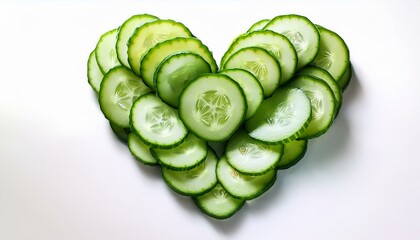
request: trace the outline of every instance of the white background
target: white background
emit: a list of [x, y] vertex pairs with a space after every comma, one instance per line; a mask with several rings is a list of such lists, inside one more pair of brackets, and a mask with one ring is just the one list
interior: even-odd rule
[[[420, 239], [420, 164], [418, 136], [420, 132], [420, 84], [419, 69], [420, 1], [276, 1], [219, 1], [114, 1], [0, 1], [0, 240], [161, 239], [332, 239]], [[102, 33], [118, 26], [130, 15], [148, 13], [181, 21], [212, 50], [218, 62], [232, 39], [246, 30], [255, 21], [283, 14], [294, 13], [307, 15], [313, 22], [334, 30], [344, 38], [350, 49], [354, 72], [353, 80], [346, 92], [341, 113], [328, 133], [310, 142], [306, 157], [296, 166], [289, 170], [279, 172], [276, 184], [262, 197], [248, 204], [232, 218], [223, 221], [211, 219], [200, 212], [191, 200], [173, 193], [161, 179], [159, 169], [140, 165], [132, 158], [125, 145], [116, 139], [99, 109], [95, 95], [87, 82], [86, 71], [87, 58]]]

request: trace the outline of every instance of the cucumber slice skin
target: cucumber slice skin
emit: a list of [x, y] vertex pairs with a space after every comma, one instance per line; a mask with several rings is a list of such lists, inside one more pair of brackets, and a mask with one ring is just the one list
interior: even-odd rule
[[[182, 90], [188, 82], [192, 80], [198, 76], [205, 73], [211, 73], [211, 66], [199, 55], [192, 52], [180, 52], [169, 56], [162, 61], [155, 72], [154, 77], [154, 87], [156, 90], [158, 96], [166, 103], [172, 107], [178, 108], [178, 99], [180, 94]], [[181, 64], [178, 68], [173, 69], [173, 65], [177, 65], [177, 61], [187, 61], [190, 65]]]
[[[173, 148], [169, 149], [158, 149], [150, 148], [150, 151], [153, 156], [161, 165], [170, 170], [183, 171], [192, 169], [201, 164], [206, 160], [208, 153], [207, 149], [207, 145], [205, 141], [196, 137], [190, 133], [183, 142], [179, 145]], [[189, 154], [185, 154], [185, 145], [191, 145], [195, 148], [195, 152], [190, 152]], [[185, 157], [189, 161], [183, 162], [177, 161], [180, 157]], [[195, 153], [198, 156], [190, 156]]]
[[[273, 55], [263, 48], [257, 47], [246, 47], [248, 48], [243, 48], [231, 55], [222, 69], [222, 70], [227, 69], [237, 68], [244, 69], [250, 72], [258, 79], [261, 84], [263, 88], [264, 96], [266, 98], [270, 97], [279, 86], [282, 73], [281, 67], [279, 63]], [[256, 63], [256, 61], [248, 61], [244, 63], [243, 59], [245, 59], [244, 55], [249, 56], [245, 58], [257, 59], [261, 60], [262, 55], [268, 62], [264, 63], [264, 66], [261, 66], [260, 63]], [[268, 72], [272, 75], [267, 76]], [[258, 58], [255, 56], [259, 56]]]
[[[158, 98], [156, 97], [154, 92], [150, 92], [141, 96], [134, 102], [130, 112], [130, 128], [144, 143], [152, 148], [167, 149], [173, 148], [182, 144], [188, 135], [188, 131], [182, 123], [174, 109], [167, 105]], [[138, 112], [137, 113], [137, 109], [141, 103], [143, 105], [142, 101], [151, 101], [150, 105], [160, 108], [160, 110], [165, 110], [163, 114], [169, 114], [172, 119], [176, 121], [171, 127], [177, 127], [180, 135], [179, 138], [172, 140], [174, 141], [163, 143], [161, 142], [162, 138], [162, 134], [150, 133], [153, 130], [147, 129], [142, 129], [142, 131], [138, 130], [140, 129], [144, 122], [139, 124], [139, 121], [146, 121], [147, 115], [151, 112], [146, 113], [146, 116], [142, 116], [142, 111]], [[161, 139], [148, 139], [145, 135], [147, 130], [147, 134], [155, 134], [151, 137], [159, 138]], [[166, 124], [169, 122], [165, 122], [161, 124]], [[154, 117], [152, 113], [150, 117]], [[146, 102], [147, 106], [149, 104]]]
[[295, 165], [305, 156], [307, 149], [308, 144], [308, 140], [295, 140], [284, 145], [284, 153], [276, 169], [283, 170], [290, 168]]
[[140, 14], [138, 15], [133, 15], [122, 24], [119, 30], [117, 38], [116, 47], [117, 55], [118, 59], [122, 65], [128, 68], [130, 68], [127, 51], [128, 51], [128, 42], [130, 38], [137, 28], [148, 22], [154, 21], [158, 19], [158, 17], [148, 14]]
[[318, 53], [314, 60], [312, 61], [311, 65], [317, 66], [324, 69], [328, 71], [335, 80], [338, 81], [341, 79], [349, 65], [350, 60], [350, 55], [349, 50], [346, 44], [342, 38], [336, 33], [330, 30], [320, 26], [317, 26], [318, 30], [320, 34], [320, 48]]
[[[281, 15], [274, 18], [262, 29], [267, 30], [271, 30], [277, 32], [286, 36], [294, 46], [297, 53], [298, 57], [297, 69], [300, 69], [314, 60], [319, 50], [320, 39], [320, 35], [316, 27], [307, 17], [299, 15], [293, 14], [288, 15]], [[309, 40], [311, 41], [306, 40], [310, 46], [305, 46], [304, 52], [301, 51], [302, 39], [307, 37], [314, 38]], [[304, 37], [301, 32], [296, 32], [296, 29], [291, 29], [292, 26], [296, 26], [298, 24], [302, 27], [301, 31], [305, 29], [306, 33]]]
[[94, 50], [90, 53], [87, 65], [87, 72], [88, 82], [89, 84], [96, 93], [99, 93], [100, 87], [100, 85], [104, 76], [98, 65], [96, 58], [95, 50]]
[[159, 164], [159, 162], [151, 155], [150, 151], [150, 147], [145, 144], [135, 133], [131, 132], [128, 135], [128, 146], [129, 150], [136, 160], [140, 162], [145, 165], [154, 166], [160, 165]]
[[247, 31], [247, 33], [249, 33], [255, 31], [262, 30], [270, 20], [271, 19], [264, 19], [260, 20], [254, 23]]
[[329, 72], [324, 69], [314, 66], [306, 66], [298, 72], [295, 76], [307, 75], [313, 77], [317, 78], [325, 82], [330, 88], [333, 92], [336, 102], [336, 110], [335, 117], [337, 117], [342, 105], [342, 91], [336, 80], [331, 76]]
[[[229, 77], [222, 74], [203, 74], [188, 83], [181, 93], [179, 100], [179, 116], [187, 128], [197, 136], [207, 141], [220, 142], [226, 141], [241, 125], [245, 118], [247, 109], [246, 98], [244, 93], [239, 84]], [[223, 113], [211, 112], [203, 111], [208, 107], [215, 107], [213, 104], [222, 101], [224, 105], [222, 107]], [[221, 120], [225, 120], [222, 127], [216, 126]], [[207, 104], [212, 106], [197, 106]], [[231, 98], [234, 100], [233, 107]], [[227, 97], [228, 103], [225, 102]], [[217, 127], [220, 129], [213, 130]], [[211, 104], [207, 103], [209, 100]], [[228, 125], [226, 130], [226, 123]], [[233, 113], [229, 111], [235, 111]], [[233, 116], [235, 118], [229, 118]]]
[[[237, 171], [242, 174], [247, 175], [254, 176], [263, 175], [270, 171], [274, 170], [278, 166], [279, 162], [282, 157], [284, 148], [282, 144], [276, 145], [268, 145], [254, 140], [242, 129], [240, 129], [231, 137], [227, 143], [225, 153], [226, 158], [229, 164]], [[261, 164], [262, 160], [265, 163], [263, 167], [254, 165]]]
[[[326, 133], [332, 124], [334, 120], [335, 116], [336, 103], [333, 92], [329, 86], [323, 81], [319, 79], [307, 75], [303, 75], [297, 77], [290, 82], [287, 86], [295, 87], [301, 89], [308, 95], [314, 94], [308, 92], [313, 92], [315, 88], [323, 91], [323, 98], [327, 99], [320, 104], [323, 106], [327, 105], [324, 103], [330, 104], [330, 108], [327, 109], [328, 112], [320, 117], [317, 117], [316, 112], [318, 111], [314, 111], [314, 99], [308, 96], [311, 100], [312, 116], [308, 126], [298, 139], [310, 139], [318, 137]], [[315, 125], [319, 125], [319, 123], [314, 121], [323, 117], [327, 120], [322, 124], [321, 122], [321, 127]], [[323, 113], [326, 111], [324, 107]], [[308, 87], [311, 85], [316, 85], [314, 86]]]
[[110, 70], [115, 67], [120, 66], [120, 62], [118, 60], [116, 51], [115, 47], [118, 31], [118, 29], [113, 29], [103, 34], [100, 38], [96, 46], [95, 51], [95, 55], [97, 63], [102, 73], [105, 74]]
[[226, 69], [218, 73], [227, 75], [239, 84], [244, 92], [248, 107], [245, 119], [251, 118], [256, 112], [258, 108], [261, 104], [264, 98], [263, 88], [262, 88], [261, 84], [258, 80], [253, 74], [246, 70], [237, 68], [231, 69]]
[[[285, 86], [276, 91], [271, 98], [265, 100], [261, 105], [254, 117], [249, 120], [245, 124], [245, 128], [251, 138], [266, 144], [272, 145], [283, 144], [297, 139], [306, 129], [309, 126], [312, 114], [310, 100], [302, 90], [292, 87]], [[283, 128], [285, 124], [298, 122], [297, 121], [295, 116], [300, 113], [304, 115], [299, 116], [299, 124], [295, 125], [292, 130], [284, 133], [287, 129], [283, 130], [279, 130], [278, 128]], [[276, 136], [267, 137], [267, 134], [275, 132]], [[299, 108], [294, 106], [299, 103]], [[288, 98], [296, 99], [297, 96], [297, 100], [291, 100]]]
[[[218, 183], [215, 170], [218, 159], [214, 151], [209, 147], [207, 148], [208, 153], [204, 161], [198, 165], [191, 169], [182, 171], [174, 170], [169, 169], [162, 165], [162, 177], [167, 185], [174, 191], [181, 195], [188, 196], [199, 196], [207, 193], [211, 191]], [[197, 178], [201, 175], [194, 176], [198, 174], [193, 171], [207, 171], [203, 174], [208, 174], [203, 177], [207, 177], [212, 180], [206, 184], [201, 186], [199, 190], [194, 189], [193, 191], [191, 186], [189, 187], [181, 184], [182, 180], [189, 181], [198, 181]], [[189, 175], [187, 174], [191, 174], [190, 178], [186, 179], [185, 175]], [[177, 182], [175, 178], [181, 178], [183, 179]], [[199, 169], [204, 168], [205, 169]]]
[[[182, 23], [171, 20], [165, 20], [159, 19], [154, 21], [143, 24], [141, 27], [137, 28], [131, 37], [128, 42], [128, 61], [131, 68], [136, 75], [140, 76], [144, 79], [145, 77], [141, 75], [140, 69], [141, 67], [143, 57], [153, 48], [158, 44], [167, 40], [179, 37], [191, 37], [193, 36], [190, 30]], [[153, 87], [146, 79], [145, 82], [149, 87]], [[151, 37], [155, 37], [155, 39], [151, 39]]]
[[352, 68], [351, 61], [345, 72], [341, 78], [338, 82], [339, 85], [342, 90], [343, 93], [347, 88], [351, 80], [353, 74], [353, 70]]
[[140, 69], [140, 73], [144, 81], [149, 87], [154, 88], [154, 75], [161, 62], [170, 55], [181, 52], [192, 52], [197, 54], [201, 56], [211, 67], [212, 72], [216, 72], [218, 68], [216, 63], [211, 52], [206, 45], [203, 44], [199, 39], [191, 37], [176, 37], [171, 39], [161, 42], [157, 44], [146, 53], [141, 60]]
[[99, 94], [99, 103], [101, 110], [106, 118], [115, 125], [122, 128], [130, 128], [129, 120], [130, 110], [134, 100], [138, 98], [138, 97], [151, 91], [142, 81], [139, 77], [135, 76], [130, 70], [122, 66], [117, 66], [106, 73], [101, 83]]
[[296, 51], [293, 45], [288, 38], [283, 35], [273, 31], [269, 30], [258, 30], [250, 33], [239, 36], [230, 46], [229, 48], [222, 58], [221, 63], [221, 68], [223, 68], [230, 56], [238, 51], [243, 48], [250, 47], [259, 47], [264, 49], [268, 51], [279, 63], [282, 73], [279, 85], [283, 84], [292, 78], [294, 73], [296, 70], [298, 60]]
[[118, 138], [121, 141], [125, 143], [127, 143], [128, 139], [128, 136], [130, 132], [130, 129], [128, 128], [122, 128], [118, 126], [111, 122], [110, 121], [110, 126], [113, 132]]
[[[218, 183], [213, 189], [207, 193], [199, 196], [193, 197], [193, 201], [202, 212], [211, 217], [216, 219], [220, 219], [220, 220], [229, 218], [237, 212], [244, 206], [246, 202], [245, 200], [237, 199], [232, 196]], [[212, 206], [212, 201], [217, 201], [217, 198], [225, 198], [216, 202], [216, 206]]]
[[218, 179], [220, 183], [227, 192], [235, 198], [245, 200], [249, 200], [254, 199], [260, 196], [265, 192], [271, 188], [275, 181], [277, 176], [277, 171], [273, 170], [268, 172], [263, 175], [255, 176], [244, 175], [238, 172], [228, 163], [225, 155], [220, 158], [216, 168], [216, 174]]

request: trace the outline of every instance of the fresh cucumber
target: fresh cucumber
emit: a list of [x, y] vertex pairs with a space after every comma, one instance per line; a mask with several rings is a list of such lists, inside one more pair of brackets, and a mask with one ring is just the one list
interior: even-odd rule
[[343, 92], [345, 91], [348, 86], [349, 83], [352, 77], [352, 66], [350, 61], [349, 65], [346, 70], [343, 76], [342, 76], [340, 80], [338, 80], [338, 84]]
[[89, 56], [87, 67], [88, 71], [87, 69], [88, 82], [92, 88], [96, 93], [99, 93], [101, 83], [104, 75], [103, 74], [100, 69], [98, 63], [97, 65], [95, 50], [93, 50]]
[[271, 98], [265, 100], [261, 105], [254, 116], [245, 123], [245, 127], [250, 137], [268, 144], [277, 144], [289, 142], [299, 137], [309, 124], [311, 117], [311, 102], [305, 93], [299, 89], [283, 87], [277, 90]]
[[189, 83], [181, 93], [179, 100], [179, 111], [180, 117], [189, 130], [199, 137], [208, 141], [225, 141], [238, 129], [245, 117], [247, 106], [245, 96], [238, 83], [227, 76], [222, 74], [204, 74]]
[[154, 84], [157, 94], [164, 102], [173, 107], [178, 108], [178, 99], [181, 92], [187, 83], [198, 76], [204, 73], [211, 73], [211, 66], [200, 56], [191, 52], [181, 52], [169, 56], [161, 62], [154, 74]]
[[120, 141], [124, 142], [124, 143], [128, 141], [128, 134], [130, 133], [130, 129], [128, 128], [122, 128], [111, 122], [110, 121], [110, 125], [111, 129], [116, 136], [117, 136]]
[[263, 30], [261, 31], [254, 31], [248, 34], [239, 37], [235, 41], [224, 55], [221, 61], [221, 68], [224, 68], [224, 65], [229, 58], [233, 54], [239, 50], [243, 48], [250, 47], [258, 47], [263, 48], [273, 55], [279, 63], [281, 68], [282, 73], [280, 81], [280, 85], [292, 78], [296, 68], [297, 62], [298, 61], [296, 52], [293, 46], [289, 40], [284, 36], [278, 33], [268, 30]]
[[270, 20], [271, 19], [263, 19], [261, 20], [260, 20], [254, 23], [247, 31], [247, 33], [255, 31], [262, 30]]
[[230, 217], [242, 208], [246, 201], [245, 200], [237, 199], [232, 196], [219, 184], [209, 192], [199, 196], [192, 198], [201, 211], [210, 216], [217, 219], [225, 219]]
[[218, 159], [216, 155], [213, 150], [209, 147], [208, 153], [204, 161], [197, 166], [189, 170], [171, 170], [162, 165], [162, 176], [167, 185], [173, 190], [178, 193], [183, 195], [190, 196], [195, 196], [202, 195], [208, 192], [215, 187], [217, 183], [216, 170], [216, 166]]
[[138, 98], [134, 103], [131, 109], [130, 118], [130, 124], [132, 131], [136, 133], [144, 142], [146, 144], [151, 147], [167, 149], [175, 147], [181, 144], [187, 136], [188, 132], [183, 123], [179, 118], [177, 111], [163, 102], [151, 92]]
[[118, 33], [116, 44], [116, 50], [118, 59], [122, 65], [128, 68], [130, 68], [130, 66], [128, 60], [128, 42], [130, 38], [133, 34], [135, 30], [143, 25], [148, 22], [154, 21], [158, 19], [157, 17], [152, 15], [146, 14], [138, 14], [140, 15], [135, 15], [126, 20], [121, 26]]
[[281, 68], [279, 63], [274, 56], [264, 49], [259, 47], [247, 47], [239, 50], [235, 53], [231, 55], [222, 69], [227, 69], [238, 68], [247, 70], [253, 74], [257, 78], [261, 84], [263, 88], [265, 98], [270, 97], [279, 85], [282, 74]]
[[190, 133], [186, 138], [182, 144], [173, 148], [169, 149], [165, 149], [151, 148], [151, 152], [154, 157], [158, 160], [161, 165], [168, 169], [180, 171], [184, 170], [188, 170], [193, 168], [200, 164], [206, 159], [207, 153], [207, 145], [205, 141], [197, 137]]
[[107, 32], [101, 36], [96, 46], [95, 51], [95, 55], [97, 63], [102, 73], [105, 74], [111, 69], [117, 66], [120, 66], [120, 62], [118, 60], [116, 51], [115, 46], [117, 39], [118, 29], [114, 29]]
[[150, 165], [152, 166], [159, 165], [158, 161], [154, 158], [150, 151], [150, 147], [143, 142], [135, 133], [131, 132], [128, 135], [128, 147], [130, 151], [135, 158], [137, 160], [142, 163], [146, 165]]
[[259, 81], [255, 77], [254, 75], [247, 71], [242, 69], [227, 69], [220, 72], [222, 74], [224, 74], [230, 77], [239, 84], [243, 91], [245, 95], [246, 101], [248, 106], [245, 119], [248, 119], [253, 116], [262, 102], [264, 97], [263, 89]]
[[309, 125], [305, 131], [298, 137], [301, 139], [308, 139], [318, 137], [326, 132], [332, 124], [335, 116], [336, 104], [335, 100], [334, 95], [330, 87], [323, 81], [319, 79], [304, 75], [303, 76], [299, 76], [292, 80], [288, 85], [292, 87], [298, 88], [305, 92], [305, 94], [309, 97], [311, 104], [312, 114]]
[[293, 166], [299, 162], [302, 159], [306, 152], [308, 143], [308, 140], [297, 140], [284, 144], [284, 153], [280, 160], [278, 165], [277, 168], [280, 169], [287, 169]]
[[283, 145], [269, 145], [256, 141], [249, 137], [247, 133], [243, 130], [240, 130], [231, 137], [227, 143], [226, 148], [226, 158], [230, 165], [236, 170], [241, 173], [245, 175], [262, 175], [276, 168], [281, 157], [283, 153]]
[[306, 65], [313, 61], [317, 54], [319, 49], [320, 36], [316, 27], [308, 18], [300, 15], [282, 15], [274, 18], [264, 27], [264, 30], [271, 30], [279, 33], [287, 37], [293, 45], [297, 53], [298, 58], [297, 69], [300, 69]]
[[344, 74], [349, 64], [349, 51], [347, 46], [344, 41], [339, 35], [332, 31], [318, 25], [318, 29], [320, 34], [320, 48], [318, 53], [315, 58], [311, 64], [327, 70], [336, 81], [339, 81]]
[[130, 110], [134, 101], [140, 96], [146, 93], [150, 92], [150, 90], [139, 77], [135, 76], [130, 70], [122, 66], [119, 66], [112, 69], [106, 73], [101, 83], [99, 95], [99, 102], [101, 110], [107, 119], [114, 124], [122, 128], [130, 128], [129, 121]]
[[227, 161], [226, 156], [222, 156], [217, 164], [216, 170], [217, 178], [225, 190], [234, 197], [240, 199], [248, 200], [256, 198], [268, 190], [273, 184], [276, 179], [276, 170], [272, 170], [262, 175], [257, 176], [253, 176], [245, 175], [240, 173], [231, 166]]
[[[130, 66], [132, 70], [136, 75], [141, 76], [140, 69], [142, 57], [152, 48], [159, 43], [164, 41], [178, 37], [190, 37], [193, 35], [190, 31], [186, 26], [181, 23], [170, 20], [164, 20], [160, 19], [154, 21], [145, 23], [141, 27], [137, 28], [131, 37], [128, 42], [128, 61]], [[151, 82], [145, 81], [148, 86], [151, 87], [153, 86], [148, 84]], [[144, 79], [144, 76], [141, 77]]]

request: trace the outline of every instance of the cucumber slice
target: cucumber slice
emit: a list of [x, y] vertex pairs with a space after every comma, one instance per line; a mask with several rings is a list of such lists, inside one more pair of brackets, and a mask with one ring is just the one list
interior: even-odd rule
[[300, 136], [300, 135], [307, 127], [311, 118], [311, 104], [309, 99], [304, 92], [298, 89], [285, 87], [277, 90], [271, 98], [265, 100], [261, 105], [254, 116], [246, 122], [245, 126], [250, 137], [268, 144], [277, 144], [290, 142]]
[[143, 58], [141, 62], [141, 69], [140, 67], [141, 74], [146, 84], [153, 87], [154, 75], [160, 64], [167, 57], [176, 53], [183, 52], [191, 52], [196, 54], [202, 57], [210, 66], [212, 72], [217, 71], [217, 65], [209, 49], [199, 40], [195, 38], [180, 38], [182, 37], [169, 40], [163, 42], [158, 44], [147, 53]]
[[158, 149], [152, 148], [151, 151], [152, 155], [158, 160], [161, 165], [168, 169], [180, 171], [184, 170], [188, 170], [193, 168], [200, 164], [206, 159], [207, 153], [207, 145], [205, 141], [197, 137], [190, 133], [184, 141], [183, 143], [176, 147], [169, 149]]
[[120, 62], [118, 60], [116, 51], [115, 46], [117, 38], [118, 30], [119, 29], [114, 29], [107, 32], [101, 36], [96, 46], [95, 51], [95, 55], [97, 63], [102, 73], [105, 74], [111, 69], [117, 66], [120, 66]]
[[293, 45], [297, 53], [298, 57], [297, 69], [300, 69], [314, 60], [318, 52], [319, 48], [320, 37], [317, 29], [313, 23], [307, 18], [303, 16], [297, 15], [282, 15], [274, 18], [264, 27], [264, 30], [271, 30], [282, 34], [288, 38]]
[[111, 122], [110, 121], [110, 126], [113, 132], [118, 138], [120, 140], [123, 142], [127, 142], [128, 140], [128, 134], [130, 133], [130, 129], [128, 128], [122, 128]]
[[144, 164], [152, 166], [159, 165], [158, 161], [156, 160], [150, 152], [150, 147], [145, 144], [135, 133], [131, 132], [130, 132], [128, 136], [128, 146], [129, 150], [131, 153], [135, 158], [135, 159]]
[[146, 93], [150, 92], [150, 90], [139, 77], [135, 76], [130, 70], [121, 66], [119, 66], [112, 69], [106, 73], [102, 81], [99, 94], [99, 102], [101, 110], [107, 119], [114, 124], [122, 128], [130, 128], [129, 121], [130, 110], [134, 101], [140, 96]]
[[282, 74], [280, 81], [280, 84], [284, 83], [293, 77], [296, 67], [298, 61], [296, 52], [293, 46], [289, 40], [284, 36], [275, 32], [268, 30], [262, 31], [255, 31], [248, 34], [240, 37], [233, 43], [229, 49], [224, 55], [221, 61], [222, 68], [231, 55], [243, 48], [250, 47], [260, 47], [265, 49], [274, 56], [279, 63], [281, 68]]
[[280, 65], [276, 58], [270, 54], [267, 50], [257, 47], [247, 47], [239, 50], [230, 57], [222, 69], [228, 69], [237, 68], [244, 69], [249, 71], [258, 79], [261, 84], [263, 88], [264, 93], [264, 97], [270, 97], [279, 85], [282, 74]]
[[181, 92], [187, 83], [203, 73], [211, 73], [211, 66], [200, 56], [194, 53], [188, 52], [182, 52], [171, 55], [161, 62], [154, 75], [154, 83], [158, 96], [166, 103], [173, 107], [178, 108], [178, 99]]
[[245, 119], [248, 119], [253, 116], [262, 102], [264, 97], [263, 93], [263, 89], [259, 81], [255, 77], [254, 75], [247, 71], [242, 69], [227, 69], [220, 72], [222, 74], [224, 74], [230, 77], [239, 84], [243, 91], [245, 95], [246, 101], [248, 106]]
[[323, 81], [313, 77], [307, 76], [298, 76], [289, 83], [289, 86], [298, 88], [305, 92], [305, 94], [309, 97], [311, 104], [312, 114], [311, 119], [309, 125], [305, 131], [298, 137], [301, 139], [308, 139], [317, 137], [325, 133], [329, 128], [331, 126], [335, 116], [335, 112], [336, 106], [334, 95], [332, 91], [328, 85]]
[[130, 38], [133, 34], [135, 30], [143, 25], [148, 22], [154, 21], [158, 19], [158, 17], [152, 15], [146, 14], [141, 14], [139, 15], [135, 15], [126, 20], [122, 25], [119, 30], [119, 31], [116, 44], [116, 50], [118, 59], [122, 65], [128, 68], [130, 68], [130, 66], [128, 60], [128, 42]]
[[162, 176], [164, 180], [171, 189], [178, 193], [182, 195], [191, 196], [196, 196], [204, 194], [208, 192], [215, 187], [217, 183], [216, 170], [216, 165], [218, 160], [216, 155], [213, 150], [209, 148], [207, 156], [205, 159], [205, 161], [200, 164], [192, 169], [179, 171], [171, 170], [163, 166], [162, 169]]
[[233, 197], [227, 192], [226, 193], [225, 189], [219, 184], [209, 192], [200, 196], [194, 197], [193, 199], [195, 203], [201, 211], [211, 217], [218, 219], [225, 219], [230, 217], [234, 215], [238, 211], [242, 208], [246, 201], [244, 200], [237, 199]]
[[346, 70], [344, 74], [338, 82], [338, 84], [342, 90], [342, 92], [344, 92], [348, 86], [352, 77], [352, 68], [351, 63], [350, 61], [349, 65]]
[[217, 177], [220, 183], [226, 191], [234, 197], [240, 199], [248, 200], [256, 198], [261, 195], [269, 189], [273, 184], [276, 178], [276, 170], [272, 170], [268, 172], [263, 175], [255, 176], [251, 176], [242, 174], [235, 170], [227, 161], [226, 156], [222, 156], [219, 161], [217, 165], [216, 170]]
[[179, 111], [180, 117], [186, 126], [197, 136], [208, 141], [225, 141], [238, 129], [245, 117], [247, 107], [244, 93], [238, 84], [228, 76], [220, 74], [204, 74], [189, 83], [181, 93], [179, 101]]
[[188, 132], [183, 123], [179, 118], [177, 111], [168, 106], [152, 93], [148, 93], [140, 97], [135, 101], [131, 110], [130, 121], [131, 129], [149, 146], [157, 148], [162, 148], [166, 149], [175, 147], [181, 144], [187, 136]]
[[334, 32], [322, 27], [318, 26], [318, 28], [320, 35], [320, 48], [318, 53], [315, 58], [311, 64], [327, 70], [336, 81], [339, 81], [344, 74], [349, 64], [349, 51], [347, 46], [344, 41], [339, 35]]
[[308, 140], [297, 140], [284, 144], [284, 153], [278, 165], [278, 169], [287, 169], [293, 166], [299, 162], [304, 156], [306, 152], [308, 143]]
[[[143, 24], [141, 27], [137, 28], [131, 37], [128, 42], [128, 61], [131, 68], [136, 75], [140, 76], [144, 79], [140, 72], [141, 61], [143, 57], [148, 51], [159, 43], [171, 39], [178, 37], [191, 37], [192, 35], [191, 31], [181, 23], [170, 20], [159, 20], [161, 19]], [[150, 82], [146, 81], [145, 82], [149, 87], [153, 87], [153, 81]]]
[[263, 19], [259, 21], [254, 23], [248, 30], [247, 33], [249, 33], [255, 31], [262, 30], [270, 20], [271, 19]]
[[99, 93], [100, 87], [103, 77], [104, 76], [99, 67], [97, 63], [96, 58], [95, 50], [93, 50], [89, 56], [88, 62], [87, 65], [88, 70], [87, 73], [88, 78], [88, 82], [92, 88], [96, 93]]
[[333, 92], [336, 103], [336, 105], [335, 116], [337, 116], [342, 104], [342, 93], [341, 89], [338, 84], [330, 74], [325, 70], [321, 68], [314, 66], [306, 66], [297, 73], [296, 76], [305, 75], [311, 76], [319, 79], [325, 82], [330, 88]]
[[227, 143], [226, 148], [226, 156], [227, 160], [232, 167], [239, 172], [245, 175], [262, 175], [276, 168], [281, 157], [283, 153], [283, 145], [269, 145], [256, 141], [249, 137], [247, 133], [243, 130], [240, 130], [231, 137]]

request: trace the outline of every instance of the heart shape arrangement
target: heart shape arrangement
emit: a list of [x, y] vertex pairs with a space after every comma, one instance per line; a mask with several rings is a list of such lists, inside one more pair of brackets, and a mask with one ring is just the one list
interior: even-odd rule
[[131, 153], [143, 164], [160, 167], [163, 179], [171, 189], [182, 195], [191, 196], [198, 207], [206, 214], [214, 218], [223, 219], [234, 215], [247, 201], [258, 197], [271, 188], [275, 181], [278, 170], [291, 168], [304, 156], [309, 140], [320, 136], [328, 130], [339, 113], [342, 102], [342, 95], [351, 78], [351, 67], [348, 48], [342, 38], [331, 30], [312, 23], [308, 18], [298, 15], [283, 15], [257, 22], [245, 33], [237, 37], [229, 47], [218, 66], [209, 49], [182, 23], [146, 14], [131, 16], [120, 27], [102, 35], [88, 59], [88, 82], [98, 95], [100, 108], [118, 137], [127, 143]]

